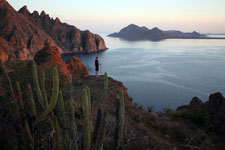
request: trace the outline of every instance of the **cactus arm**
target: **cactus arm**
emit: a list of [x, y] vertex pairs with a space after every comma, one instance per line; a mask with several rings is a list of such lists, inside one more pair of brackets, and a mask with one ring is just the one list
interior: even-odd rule
[[83, 107], [84, 123], [84, 150], [90, 150], [90, 144], [91, 144], [90, 142], [91, 138], [90, 129], [90, 125], [89, 120], [90, 122], [89, 114], [88, 99], [87, 90], [85, 89], [83, 89], [82, 94]]
[[55, 146], [55, 150], [59, 150], [60, 149], [59, 138], [60, 134], [59, 136], [59, 129], [58, 120], [56, 116], [54, 116], [53, 119], [54, 126], [55, 132], [54, 136], [56, 144]]
[[43, 70], [41, 73], [41, 90], [43, 98], [43, 104], [45, 108], [48, 108], [48, 101], [47, 94], [45, 86], [45, 74]]
[[104, 78], [104, 89], [107, 90], [108, 88], [108, 75], [105, 71]]
[[32, 74], [34, 87], [37, 95], [38, 99], [39, 102], [42, 107], [43, 108], [44, 108], [43, 101], [43, 99], [39, 84], [37, 70], [36, 65], [34, 60], [31, 61]]
[[15, 98], [14, 91], [12, 85], [11, 80], [6, 71], [4, 65], [0, 59], [0, 68], [5, 76], [6, 76], [7, 80], [8, 81], [11, 93], [13, 100]]
[[57, 110], [60, 124], [64, 125], [62, 126], [65, 127], [66, 125], [65, 110], [63, 98], [62, 92], [60, 91], [59, 93], [57, 106]]
[[107, 124], [106, 116], [107, 118], [107, 114], [106, 111], [103, 115], [102, 125], [100, 131], [99, 139], [97, 144], [96, 147], [97, 150], [102, 150], [103, 146], [103, 144], [106, 132], [106, 122]]
[[58, 99], [59, 87], [59, 83], [58, 72], [56, 68], [57, 67], [53, 68], [53, 88], [52, 95], [50, 101], [50, 102], [46, 111], [35, 121], [34, 126], [34, 127], [41, 121], [45, 120], [48, 114], [52, 112], [54, 109], [57, 103]]
[[70, 102], [69, 107], [69, 120], [70, 120], [69, 124], [70, 130], [69, 135], [71, 140], [70, 145], [70, 149], [73, 149], [78, 150], [77, 139], [76, 135], [77, 131], [77, 128], [75, 123], [74, 112], [74, 108], [72, 104]]
[[33, 116], [37, 117], [37, 114], [36, 107], [33, 95], [32, 91], [31, 86], [30, 84], [27, 84], [27, 92], [28, 100], [28, 104], [31, 109], [32, 113]]
[[16, 83], [16, 87], [18, 94], [19, 105], [21, 110], [24, 110], [24, 107], [22, 99], [22, 95], [20, 85], [18, 81]]
[[117, 112], [116, 110], [117, 114], [116, 120], [117, 126], [115, 132], [114, 138], [115, 140], [115, 149], [119, 149], [120, 148], [123, 141], [121, 140], [123, 140], [124, 130], [124, 125], [125, 109], [124, 96], [124, 92], [121, 90], [119, 99], [117, 99], [117, 105], [116, 103], [117, 108]]
[[88, 87], [86, 88], [88, 97], [88, 102], [89, 116], [90, 129], [90, 133], [92, 134], [94, 129], [93, 130], [92, 117], [92, 110], [91, 99], [90, 88]]
[[103, 120], [102, 113], [102, 109], [100, 109], [102, 108], [98, 109], [96, 120], [94, 132], [93, 133], [92, 142], [91, 146], [93, 147], [97, 144], [95, 143], [98, 143], [99, 138], [100, 134], [100, 132], [102, 124], [102, 118]]

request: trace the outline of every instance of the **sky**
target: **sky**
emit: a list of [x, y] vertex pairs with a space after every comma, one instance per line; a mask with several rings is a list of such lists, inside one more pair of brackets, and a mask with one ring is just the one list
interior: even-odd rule
[[187, 32], [197, 31], [203, 33], [225, 33], [225, 0], [7, 0], [18, 11], [22, 6], [27, 5], [31, 13], [36, 9], [39, 13], [43, 10], [52, 17], [54, 18], [58, 17], [61, 21], [75, 26], [82, 30], [89, 30], [95, 33], [106, 34], [117, 32], [124, 27], [132, 23], [141, 26], [145, 26], [149, 28], [157, 27], [163, 30], [179, 30]]

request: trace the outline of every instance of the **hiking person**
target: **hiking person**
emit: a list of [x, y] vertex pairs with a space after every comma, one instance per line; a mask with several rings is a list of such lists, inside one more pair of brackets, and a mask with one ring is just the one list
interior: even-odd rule
[[98, 56], [96, 56], [95, 63], [95, 65], [96, 77], [98, 77], [99, 65]]

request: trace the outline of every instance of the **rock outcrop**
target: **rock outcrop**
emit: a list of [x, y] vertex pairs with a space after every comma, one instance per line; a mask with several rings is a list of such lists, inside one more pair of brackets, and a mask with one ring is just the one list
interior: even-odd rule
[[225, 139], [225, 103], [225, 99], [222, 95], [223, 94], [219, 93], [220, 92], [212, 94], [209, 96], [209, 100], [204, 103], [198, 98], [196, 97], [193, 98], [189, 105], [185, 105], [177, 108], [178, 112], [180, 110], [189, 110], [195, 108], [202, 108], [206, 110], [208, 112], [210, 120], [211, 120], [215, 128], [216, 132], [220, 135]]
[[62, 48], [63, 52], [82, 52], [86, 53], [95, 52], [107, 49], [104, 40], [99, 35], [91, 33], [90, 31], [81, 31], [77, 28], [71, 25], [65, 24], [67, 23], [62, 23], [59, 18], [54, 19], [49, 16], [46, 12], [42, 11], [40, 15], [36, 10], [32, 13], [29, 12], [26, 6], [25, 6], [19, 10], [19, 12], [29, 19], [32, 22], [51, 36], [54, 41]]
[[[44, 42], [47, 41], [53, 45], [58, 47], [58, 46], [50, 36], [38, 27], [35, 25], [20, 13], [19, 13], [12, 8], [9, 4], [9, 3], [4, 0], [0, 0], [0, 35], [1, 41], [4, 41], [3, 43], [1, 42], [0, 45], [2, 53], [6, 53], [8, 55], [8, 59], [12, 60], [17, 59], [29, 59], [33, 58], [34, 54], [40, 49], [44, 46]], [[7, 59], [3, 59], [4, 62]], [[25, 12], [28, 13], [28, 10]]]
[[88, 31], [81, 31], [75, 27], [61, 22], [58, 18], [54, 19], [50, 18], [48, 14], [43, 11], [40, 15], [37, 11], [30, 13], [26, 5], [17, 12], [6, 0], [0, 0], [0, 57], [3, 62], [10, 60], [14, 60], [18, 59], [23, 60], [27, 60], [32, 59], [37, 52], [44, 46], [45, 41], [56, 47], [63, 53], [78, 53], [76, 52], [86, 53], [95, 52], [107, 49], [104, 40], [98, 35], [92, 33]]
[[37, 65], [43, 67], [49, 67], [55, 66], [57, 67], [60, 73], [64, 75], [67, 81], [69, 81], [69, 76], [71, 73], [73, 77], [76, 78], [81, 78], [88, 77], [88, 72], [84, 64], [82, 64], [81, 60], [80, 60], [76, 57], [75, 56], [67, 61], [67, 63], [65, 63], [62, 59], [60, 52], [58, 48], [54, 46], [50, 46], [46, 45], [46, 46], [36, 53], [34, 59]]

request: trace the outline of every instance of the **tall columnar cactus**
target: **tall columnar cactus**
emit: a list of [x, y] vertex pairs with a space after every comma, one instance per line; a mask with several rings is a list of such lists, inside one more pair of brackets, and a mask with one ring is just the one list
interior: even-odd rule
[[43, 104], [46, 110], [47, 107], [48, 109], [48, 99], [46, 90], [45, 85], [45, 74], [43, 70], [41, 73], [41, 79], [40, 77], [41, 81], [41, 91], [43, 99]]
[[96, 143], [98, 143], [99, 138], [100, 134], [100, 132], [102, 125], [102, 121], [103, 117], [102, 113], [102, 109], [100, 109], [102, 108], [98, 109], [96, 120], [95, 127], [92, 138], [91, 145], [93, 147], [95, 147]]
[[106, 132], [106, 128], [107, 118], [106, 120], [107, 116], [107, 115], [106, 111], [103, 115], [102, 123], [100, 131], [100, 133], [98, 141], [96, 145], [96, 150], [102, 150], [103, 146], [103, 144], [105, 137]]
[[72, 96], [73, 98], [73, 88], [72, 79], [72, 75], [71, 73], [69, 77], [70, 89], [70, 102], [72, 102], [73, 101]]
[[83, 110], [84, 127], [84, 150], [90, 150], [91, 139], [90, 126], [89, 108], [88, 103], [88, 97], [87, 90], [85, 89], [83, 89], [82, 94]]
[[59, 142], [60, 138], [59, 131], [59, 127], [58, 120], [56, 116], [53, 116], [52, 120], [53, 118], [53, 120], [55, 132], [54, 136], [55, 140], [55, 144], [56, 142], [55, 146], [55, 150], [59, 150], [60, 148], [60, 143]]
[[34, 143], [33, 139], [30, 129], [29, 125], [27, 120], [25, 120], [25, 127], [26, 133], [28, 137], [30, 144], [31, 142], [31, 147], [33, 147], [33, 141]]
[[60, 124], [64, 126], [62, 127], [66, 127], [66, 123], [65, 110], [63, 98], [62, 92], [60, 91], [59, 93], [57, 106], [57, 110]]
[[86, 88], [88, 97], [88, 102], [89, 116], [90, 129], [91, 135], [93, 133], [93, 129], [92, 118], [92, 110], [91, 97], [90, 88], [88, 87]]
[[124, 129], [124, 125], [125, 109], [124, 97], [124, 93], [121, 89], [120, 96], [120, 97], [117, 101], [117, 111], [116, 109], [117, 113], [116, 122], [117, 124], [114, 137], [115, 141], [115, 149], [119, 149], [121, 146], [123, 141]]
[[43, 108], [44, 108], [43, 101], [43, 99], [41, 91], [39, 84], [38, 77], [38, 75], [35, 62], [33, 59], [31, 62], [32, 72], [33, 82], [34, 86], [38, 99], [39, 102], [42, 107]]
[[11, 80], [7, 73], [5, 69], [5, 67], [1, 60], [0, 61], [0, 68], [7, 79], [7, 80], [9, 84], [11, 95], [13, 99], [15, 98], [14, 91], [12, 85]]
[[17, 80], [15, 87], [16, 85], [17, 93], [18, 91], [17, 95], [18, 93], [18, 98], [17, 96], [19, 104], [21, 112], [22, 111], [24, 111], [24, 106], [22, 98], [22, 94], [19, 82]]
[[70, 132], [69, 130], [70, 142], [70, 149], [73, 150], [78, 150], [77, 139], [76, 135], [77, 133], [77, 128], [75, 123], [74, 112], [74, 107], [70, 102], [69, 107], [69, 126]]
[[45, 119], [46, 119], [47, 115], [53, 111], [56, 105], [58, 100], [59, 86], [59, 80], [57, 68], [55, 68], [57, 67], [53, 68], [53, 88], [51, 97], [50, 102], [47, 109], [45, 111], [35, 122], [34, 125], [35, 126], [41, 121]]
[[105, 71], [104, 78], [104, 84], [105, 98], [106, 98], [108, 94], [108, 75]]
[[27, 84], [27, 93], [28, 101], [27, 99], [28, 105], [30, 108], [33, 116], [36, 117], [37, 117], [37, 114], [36, 107], [33, 95], [32, 91], [31, 86], [30, 84]]
[[32, 148], [33, 142], [32, 133], [31, 135], [30, 128], [28, 122], [26, 118], [26, 114], [25, 113], [23, 101], [22, 94], [19, 82], [17, 80], [16, 84], [16, 88], [18, 93], [18, 98], [20, 109], [21, 121], [22, 119], [23, 125], [24, 127], [29, 140], [31, 147], [29, 148]]

